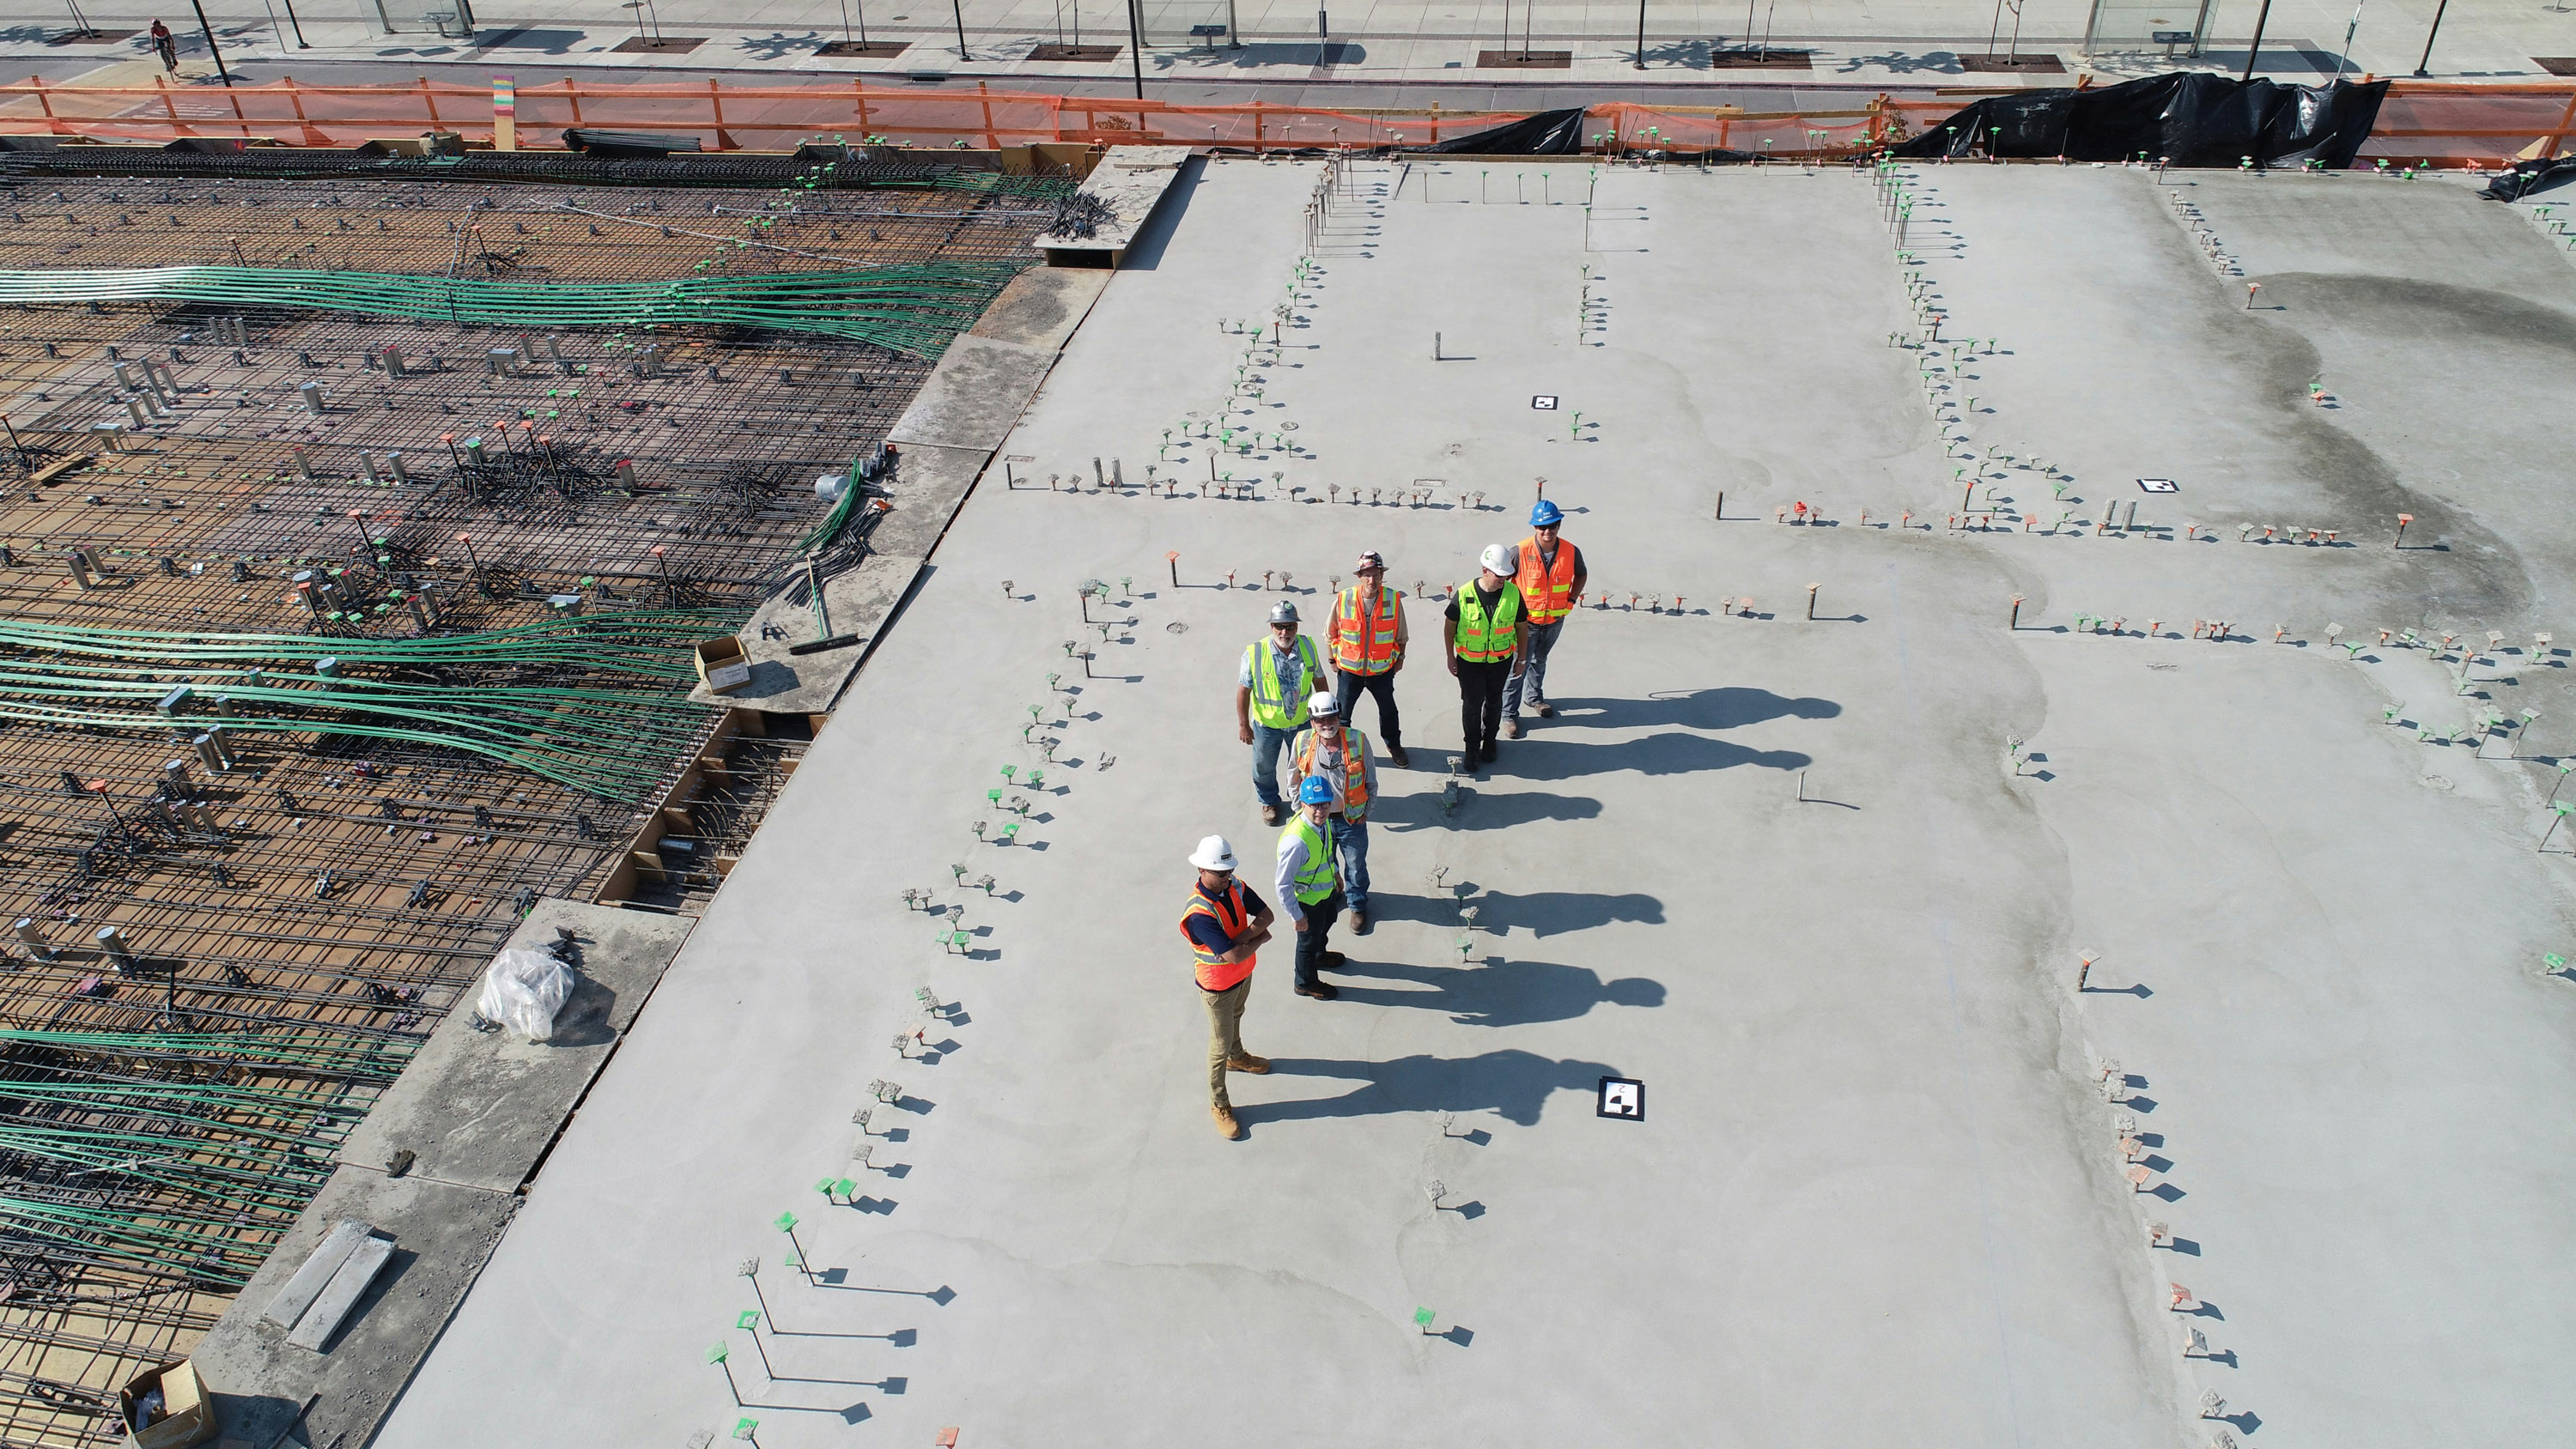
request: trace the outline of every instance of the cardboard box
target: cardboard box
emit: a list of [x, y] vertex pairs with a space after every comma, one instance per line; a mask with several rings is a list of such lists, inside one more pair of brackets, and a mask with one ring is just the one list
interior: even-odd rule
[[745, 688], [750, 681], [750, 661], [738, 637], [729, 635], [700, 641], [696, 646], [696, 669], [701, 680], [711, 691], [721, 694]]
[[[119, 1393], [120, 1418], [137, 1449], [182, 1449], [211, 1441], [217, 1434], [215, 1418], [204, 1381], [188, 1359], [166, 1362], [132, 1379]], [[139, 1405], [157, 1385], [163, 1393], [157, 1413], [138, 1430], [134, 1427]]]

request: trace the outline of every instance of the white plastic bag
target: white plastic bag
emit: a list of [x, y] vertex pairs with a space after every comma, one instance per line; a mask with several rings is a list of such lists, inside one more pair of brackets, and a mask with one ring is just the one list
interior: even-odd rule
[[498, 955], [487, 970], [475, 1008], [481, 1017], [523, 1034], [531, 1042], [549, 1038], [556, 1017], [574, 988], [575, 978], [569, 968], [546, 952], [529, 949], [507, 949]]

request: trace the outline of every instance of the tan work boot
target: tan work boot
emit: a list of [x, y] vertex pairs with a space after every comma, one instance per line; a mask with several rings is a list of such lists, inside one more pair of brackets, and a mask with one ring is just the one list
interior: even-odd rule
[[1215, 1104], [1212, 1108], [1212, 1114], [1219, 1129], [1229, 1140], [1242, 1140], [1246, 1133], [1234, 1115], [1229, 1106]]
[[1241, 1056], [1230, 1058], [1227, 1063], [1228, 1070], [1250, 1074], [1267, 1074], [1273, 1069], [1269, 1059], [1247, 1053]]

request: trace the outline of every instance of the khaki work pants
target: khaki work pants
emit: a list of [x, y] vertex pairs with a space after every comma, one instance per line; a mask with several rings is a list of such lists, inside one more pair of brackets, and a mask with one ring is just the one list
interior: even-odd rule
[[1211, 1101], [1213, 1106], [1231, 1109], [1227, 1088], [1228, 1062], [1246, 1055], [1240, 1038], [1240, 1022], [1248, 998], [1252, 977], [1248, 974], [1242, 981], [1223, 991], [1213, 992], [1202, 990], [1209, 1016], [1210, 1029], [1209, 1050]]

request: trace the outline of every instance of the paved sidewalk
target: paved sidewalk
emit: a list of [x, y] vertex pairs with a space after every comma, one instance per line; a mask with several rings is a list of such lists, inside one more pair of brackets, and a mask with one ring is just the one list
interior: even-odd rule
[[[2001, 13], [2004, 41], [1989, 41], [1998, 12], [1972, 3], [1923, 4], [1896, 17], [1849, 0], [1772, 9], [1770, 46], [1806, 53], [1806, 69], [1750, 68], [1719, 63], [1745, 42], [1748, 13], [1758, 42], [1766, 13], [1729, 5], [1655, 5], [1645, 11], [1644, 67], [1637, 65], [1638, 10], [1615, 4], [1512, 5], [1471, 0], [1385, 0], [1323, 12], [1334, 48], [1319, 46], [1317, 9], [1261, 0], [1142, 0], [1146, 83], [1224, 88], [1358, 82], [1419, 86], [1752, 87], [1931, 85], [1970, 88], [2065, 84], [2086, 70], [2107, 81], [2184, 65], [2241, 70], [2256, 0], [2213, 4], [2203, 55], [2080, 53], [2089, 6], [2065, 2], [2027, 15], [2015, 54], [2054, 56], [2061, 72], [1977, 72], [1970, 65], [2010, 41], [2011, 14]], [[422, 20], [441, 0], [371, 0], [364, 20], [335, 0], [329, 13], [231, 13], [215, 21], [226, 59], [265, 79], [283, 64], [312, 82], [453, 66], [516, 74], [524, 85], [557, 73], [607, 68], [645, 74], [905, 77], [938, 73], [1041, 89], [1134, 87], [1126, 7], [1115, 0], [851, 0], [654, 0], [645, 25], [664, 39], [659, 50], [619, 50], [639, 35], [631, 12], [602, 0], [485, 7], [473, 41], [439, 38]], [[2436, 79], [2530, 83], [2554, 80], [2534, 57], [2576, 56], [2576, 14], [2488, 0], [2458, 0], [2444, 18], [2430, 69]], [[2336, 0], [2277, 0], [2271, 10], [2257, 71], [2288, 81], [2319, 81], [2335, 71], [2351, 14]], [[65, 19], [41, 12], [0, 21], [0, 61], [42, 60], [52, 80], [69, 57], [146, 63], [117, 72], [120, 84], [149, 78], [149, 47], [143, 34], [104, 44], [60, 44]], [[2366, 9], [2344, 65], [2347, 73], [2412, 74], [2434, 15], [2432, 0], [2384, 0]], [[905, 43], [894, 57], [821, 56], [818, 48], [861, 30], [873, 41]], [[1481, 67], [1480, 52], [1566, 52], [1562, 67]], [[153, 14], [114, 15], [84, 10], [98, 29], [141, 31]], [[205, 41], [190, 27], [182, 30], [189, 73], [205, 70]], [[2200, 11], [2180, 3], [2145, 23], [2190, 28]], [[1098, 57], [1072, 61], [1039, 49], [1078, 42]], [[1191, 46], [1191, 29], [1233, 25], [1231, 46], [1222, 32]], [[177, 7], [161, 13], [176, 29], [194, 17]], [[968, 56], [958, 57], [961, 16]]]

